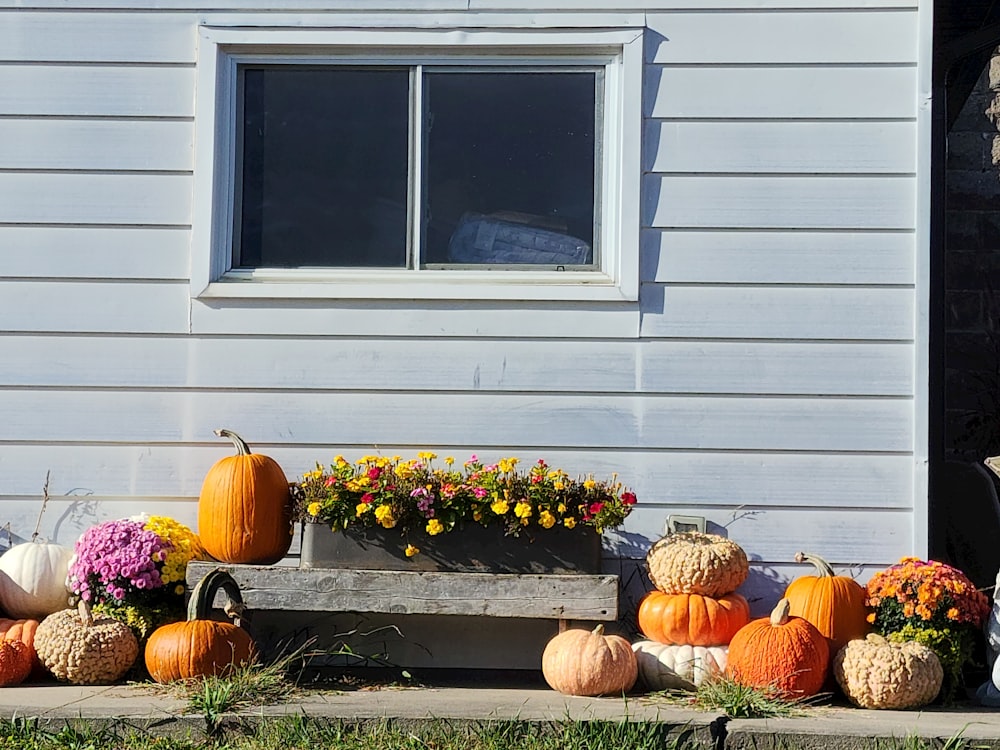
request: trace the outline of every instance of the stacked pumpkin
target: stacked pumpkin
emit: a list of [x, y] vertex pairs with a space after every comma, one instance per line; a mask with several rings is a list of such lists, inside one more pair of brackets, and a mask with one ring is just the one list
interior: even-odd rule
[[638, 625], [646, 639], [633, 644], [641, 680], [650, 690], [693, 689], [705, 680], [723, 673], [728, 662], [728, 645], [734, 634], [750, 621], [748, 600], [734, 591], [746, 580], [749, 568], [746, 553], [737, 543], [719, 535], [697, 532], [682, 532], [666, 536], [653, 545], [646, 557], [648, 575], [656, 589], [645, 596], [638, 609]]

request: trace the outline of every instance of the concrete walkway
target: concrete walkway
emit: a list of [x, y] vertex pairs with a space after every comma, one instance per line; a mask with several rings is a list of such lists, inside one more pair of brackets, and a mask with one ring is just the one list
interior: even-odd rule
[[[699, 712], [639, 695], [623, 698], [581, 698], [564, 696], [542, 687], [413, 687], [342, 691], [305, 689], [289, 703], [244, 711], [240, 718], [253, 721], [268, 716], [293, 713], [352, 722], [385, 719], [412, 722], [436, 719], [477, 721], [511, 719], [546, 722], [567, 720], [621, 720], [661, 722], [710, 748], [841, 748], [872, 747], [872, 738], [894, 738], [898, 740], [913, 736], [945, 740], [960, 734], [975, 747], [1000, 748], [1000, 711], [968, 706], [912, 711], [869, 711], [839, 706], [810, 708], [801, 717], [777, 719], [727, 720], [714, 713]], [[85, 687], [50, 685], [28, 685], [0, 690], [0, 718], [36, 717], [53, 727], [65, 722], [119, 720], [164, 732], [199, 732], [204, 726], [203, 716], [185, 714], [183, 702], [153, 688], [141, 686]]]

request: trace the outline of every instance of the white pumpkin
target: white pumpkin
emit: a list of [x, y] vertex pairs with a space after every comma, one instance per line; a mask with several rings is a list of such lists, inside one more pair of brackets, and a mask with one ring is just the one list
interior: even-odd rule
[[41, 619], [68, 606], [69, 591], [66, 586], [67, 573], [73, 553], [71, 549], [52, 543], [26, 542], [14, 546], [0, 557], [0, 608], [11, 618]]
[[668, 645], [649, 640], [644, 640], [631, 645], [637, 660], [640, 681], [650, 690], [665, 690], [674, 689], [693, 690], [702, 684], [704, 680], [723, 675], [726, 666], [729, 646], [717, 646], [709, 647], [685, 645]]

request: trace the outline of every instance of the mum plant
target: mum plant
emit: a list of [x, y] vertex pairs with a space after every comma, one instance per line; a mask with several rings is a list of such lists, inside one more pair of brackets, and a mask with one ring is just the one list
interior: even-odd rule
[[[297, 515], [300, 520], [327, 523], [335, 530], [371, 527], [398, 529], [402, 535], [421, 534], [432, 536], [449, 533], [468, 524], [495, 527], [512, 536], [527, 531], [582, 528], [596, 534], [622, 524], [636, 502], [636, 496], [613, 475], [609, 481], [599, 481], [590, 476], [576, 479], [540, 459], [526, 470], [519, 469], [517, 457], [502, 458], [495, 463], [484, 463], [475, 455], [459, 466], [452, 457], [445, 457], [441, 467], [435, 465], [437, 454], [420, 451], [414, 459], [368, 455], [352, 463], [338, 455], [327, 469], [319, 465], [302, 477], [297, 494]], [[411, 556], [420, 550], [410, 543], [406, 553]]]
[[971, 659], [980, 630], [990, 610], [990, 601], [961, 570], [938, 561], [924, 561], [914, 557], [905, 557], [899, 563], [873, 575], [866, 586], [868, 606], [873, 610], [868, 619], [876, 631], [894, 641], [917, 640], [936, 652], [945, 671], [944, 698], [950, 700], [960, 684], [962, 666]]
[[186, 526], [166, 516], [153, 516], [146, 518], [113, 520], [100, 523], [87, 529], [76, 542], [66, 584], [74, 594], [92, 605], [94, 609], [126, 622], [142, 641], [160, 623], [183, 619], [186, 567], [189, 560], [205, 558], [198, 536]]

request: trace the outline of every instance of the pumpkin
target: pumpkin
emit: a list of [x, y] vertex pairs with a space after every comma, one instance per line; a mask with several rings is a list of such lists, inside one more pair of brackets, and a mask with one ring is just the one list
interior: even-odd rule
[[640, 682], [651, 690], [693, 690], [702, 684], [705, 680], [720, 676], [725, 672], [728, 648], [724, 646], [714, 646], [710, 647], [686, 645], [668, 645], [648, 640], [633, 643], [632, 648], [636, 656]]
[[30, 541], [15, 545], [0, 557], [0, 608], [13, 618], [39, 619], [67, 607], [70, 594], [65, 583], [73, 551], [59, 544]]
[[291, 500], [288, 482], [280, 466], [272, 458], [252, 452], [246, 442], [234, 432], [220, 428], [214, 432], [233, 441], [238, 455], [223, 458], [214, 464], [207, 473], [199, 496], [198, 511], [199, 535], [204, 549], [215, 559], [229, 563], [272, 564], [283, 558], [290, 547], [293, 532]]
[[649, 578], [657, 589], [666, 593], [690, 593], [716, 597], [735, 591], [746, 579], [749, 569], [747, 557], [743, 549], [736, 543], [719, 535], [691, 531], [667, 535], [655, 543], [647, 553], [646, 562]]
[[81, 600], [77, 609], [68, 608], [47, 616], [39, 625], [35, 635], [35, 647], [40, 661], [57, 679], [75, 684], [110, 684], [123, 677], [133, 664], [138, 654], [138, 643], [130, 628], [120, 621], [107, 617], [94, 617], [87, 602]]
[[227, 596], [226, 611], [230, 613], [238, 612], [243, 604], [238, 586], [233, 578], [222, 569], [214, 569], [196, 585], [189, 602], [187, 621], [171, 623], [159, 627], [150, 635], [145, 648], [145, 663], [150, 676], [159, 683], [212, 675], [224, 675], [236, 666], [253, 662], [256, 658], [255, 647], [249, 634], [239, 625], [207, 619], [217, 592], [220, 588]]
[[789, 604], [788, 599], [781, 599], [768, 618], [756, 619], [739, 630], [730, 641], [726, 672], [734, 681], [745, 686], [774, 691], [783, 695], [796, 698], [814, 695], [822, 688], [826, 679], [830, 661], [829, 648], [826, 638], [804, 618], [788, 616]]
[[7, 641], [19, 641], [25, 644], [29, 651], [32, 667], [32, 671], [37, 677], [45, 673], [38, 659], [34, 644], [34, 637], [40, 621], [29, 619], [18, 619], [0, 618], [0, 639]]
[[26, 679], [32, 670], [32, 651], [25, 643], [15, 640], [0, 640], [0, 687], [18, 685]]
[[838, 684], [851, 702], [863, 708], [886, 709], [900, 709], [920, 707], [932, 702], [940, 691], [944, 675], [939, 658], [930, 648], [915, 641], [896, 643], [890, 642], [878, 634], [870, 633], [865, 638], [851, 641], [836, 654], [833, 661], [833, 670]]
[[640, 630], [648, 639], [665, 644], [681, 644], [697, 646], [714, 646], [728, 644], [734, 634], [750, 621], [750, 611], [748, 602], [743, 596], [733, 593], [717, 598], [713, 598], [696, 594], [670, 594], [654, 591], [647, 594], [641, 602], [638, 611], [638, 622]]
[[608, 694], [620, 694], [629, 691], [636, 681], [638, 672], [636, 657], [628, 641], [618, 635], [604, 635], [603, 625], [599, 625], [592, 631], [581, 629], [569, 629], [553, 637], [545, 647], [542, 658], [542, 671], [547, 684], [560, 693], [582, 696], [596, 696]]
[[790, 601], [789, 615], [806, 619], [828, 639], [831, 654], [835, 654], [851, 640], [863, 638], [871, 629], [867, 620], [866, 593], [865, 588], [849, 577], [835, 575], [831, 566], [817, 555], [800, 552], [795, 555], [796, 562], [810, 562], [817, 568], [816, 575], [803, 576], [791, 581], [783, 596]]

